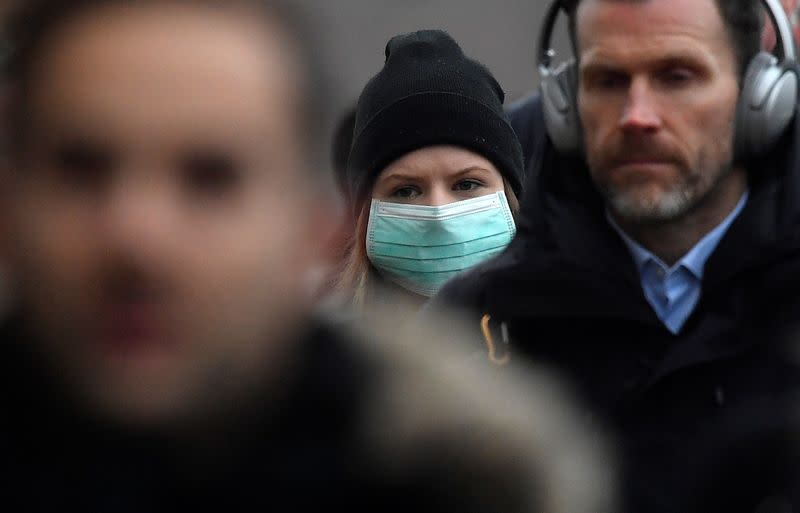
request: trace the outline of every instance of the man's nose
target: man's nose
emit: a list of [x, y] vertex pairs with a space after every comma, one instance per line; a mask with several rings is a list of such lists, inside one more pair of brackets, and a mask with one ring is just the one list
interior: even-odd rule
[[157, 246], [168, 244], [170, 226], [174, 221], [174, 198], [170, 198], [170, 192], [165, 184], [145, 178], [121, 180], [115, 184], [108, 200], [105, 212], [105, 235], [115, 250], [141, 252], [156, 251]]
[[650, 132], [658, 130], [662, 126], [662, 121], [655, 95], [650, 86], [645, 78], [635, 78], [631, 82], [626, 103], [619, 121], [620, 128], [627, 131], [641, 131]]

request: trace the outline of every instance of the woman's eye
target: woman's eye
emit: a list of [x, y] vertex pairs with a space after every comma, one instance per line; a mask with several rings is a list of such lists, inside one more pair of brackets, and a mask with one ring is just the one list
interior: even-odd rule
[[407, 186], [396, 189], [392, 194], [393, 197], [404, 199], [413, 199], [419, 196], [421, 193], [417, 187]]
[[482, 183], [474, 180], [464, 180], [454, 185], [453, 189], [457, 191], [472, 191], [484, 185]]

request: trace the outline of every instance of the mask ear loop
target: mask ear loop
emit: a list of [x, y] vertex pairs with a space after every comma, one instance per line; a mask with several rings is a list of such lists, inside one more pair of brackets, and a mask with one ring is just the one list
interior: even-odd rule
[[[484, 338], [485, 343], [488, 349], [488, 359], [494, 364], [498, 366], [506, 366], [510, 361], [510, 355], [508, 351], [500, 358], [497, 357], [496, 347], [493, 336], [490, 330], [490, 325], [491, 316], [487, 314], [483, 316], [481, 323], [481, 328]], [[508, 340], [506, 324], [501, 325], [503, 340], [507, 345]]]

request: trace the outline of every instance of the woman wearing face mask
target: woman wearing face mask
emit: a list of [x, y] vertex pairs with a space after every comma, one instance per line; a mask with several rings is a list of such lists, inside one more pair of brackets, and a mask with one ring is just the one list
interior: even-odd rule
[[383, 284], [419, 303], [436, 293], [447, 280], [503, 251], [516, 232], [513, 214], [517, 210], [522, 181], [523, 164], [521, 147], [503, 111], [504, 92], [486, 68], [465, 56], [456, 42], [443, 31], [421, 31], [392, 38], [386, 48], [386, 61], [382, 70], [367, 84], [358, 102], [353, 140], [345, 181], [355, 227], [341, 281], [345, 292], [361, 307], [375, 299], [375, 291]]

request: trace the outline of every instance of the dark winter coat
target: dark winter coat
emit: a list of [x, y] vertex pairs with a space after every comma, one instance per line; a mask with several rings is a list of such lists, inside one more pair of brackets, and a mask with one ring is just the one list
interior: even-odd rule
[[[628, 249], [606, 220], [604, 203], [595, 189], [582, 159], [558, 155], [545, 135], [539, 96], [533, 96], [516, 105], [510, 117], [523, 143], [527, 167], [526, 195], [517, 237], [502, 255], [448, 283], [430, 306], [431, 311], [445, 304], [470, 311], [477, 331], [481, 317], [488, 314], [498, 353], [507, 349], [512, 360], [552, 366], [569, 378], [589, 407], [587, 414], [616, 434], [624, 455], [622, 480], [628, 513], [699, 511], [752, 512], [771, 495], [783, 496], [796, 488], [782, 482], [793, 479], [799, 453], [789, 432], [795, 427], [794, 396], [800, 377], [792, 333], [800, 315], [800, 118], [768, 156], [749, 165], [750, 199], [707, 263], [698, 306], [677, 336], [664, 327], [643, 295], [638, 273]], [[507, 348], [500, 341], [503, 329], [509, 335]], [[748, 446], [737, 453], [731, 447]]]

